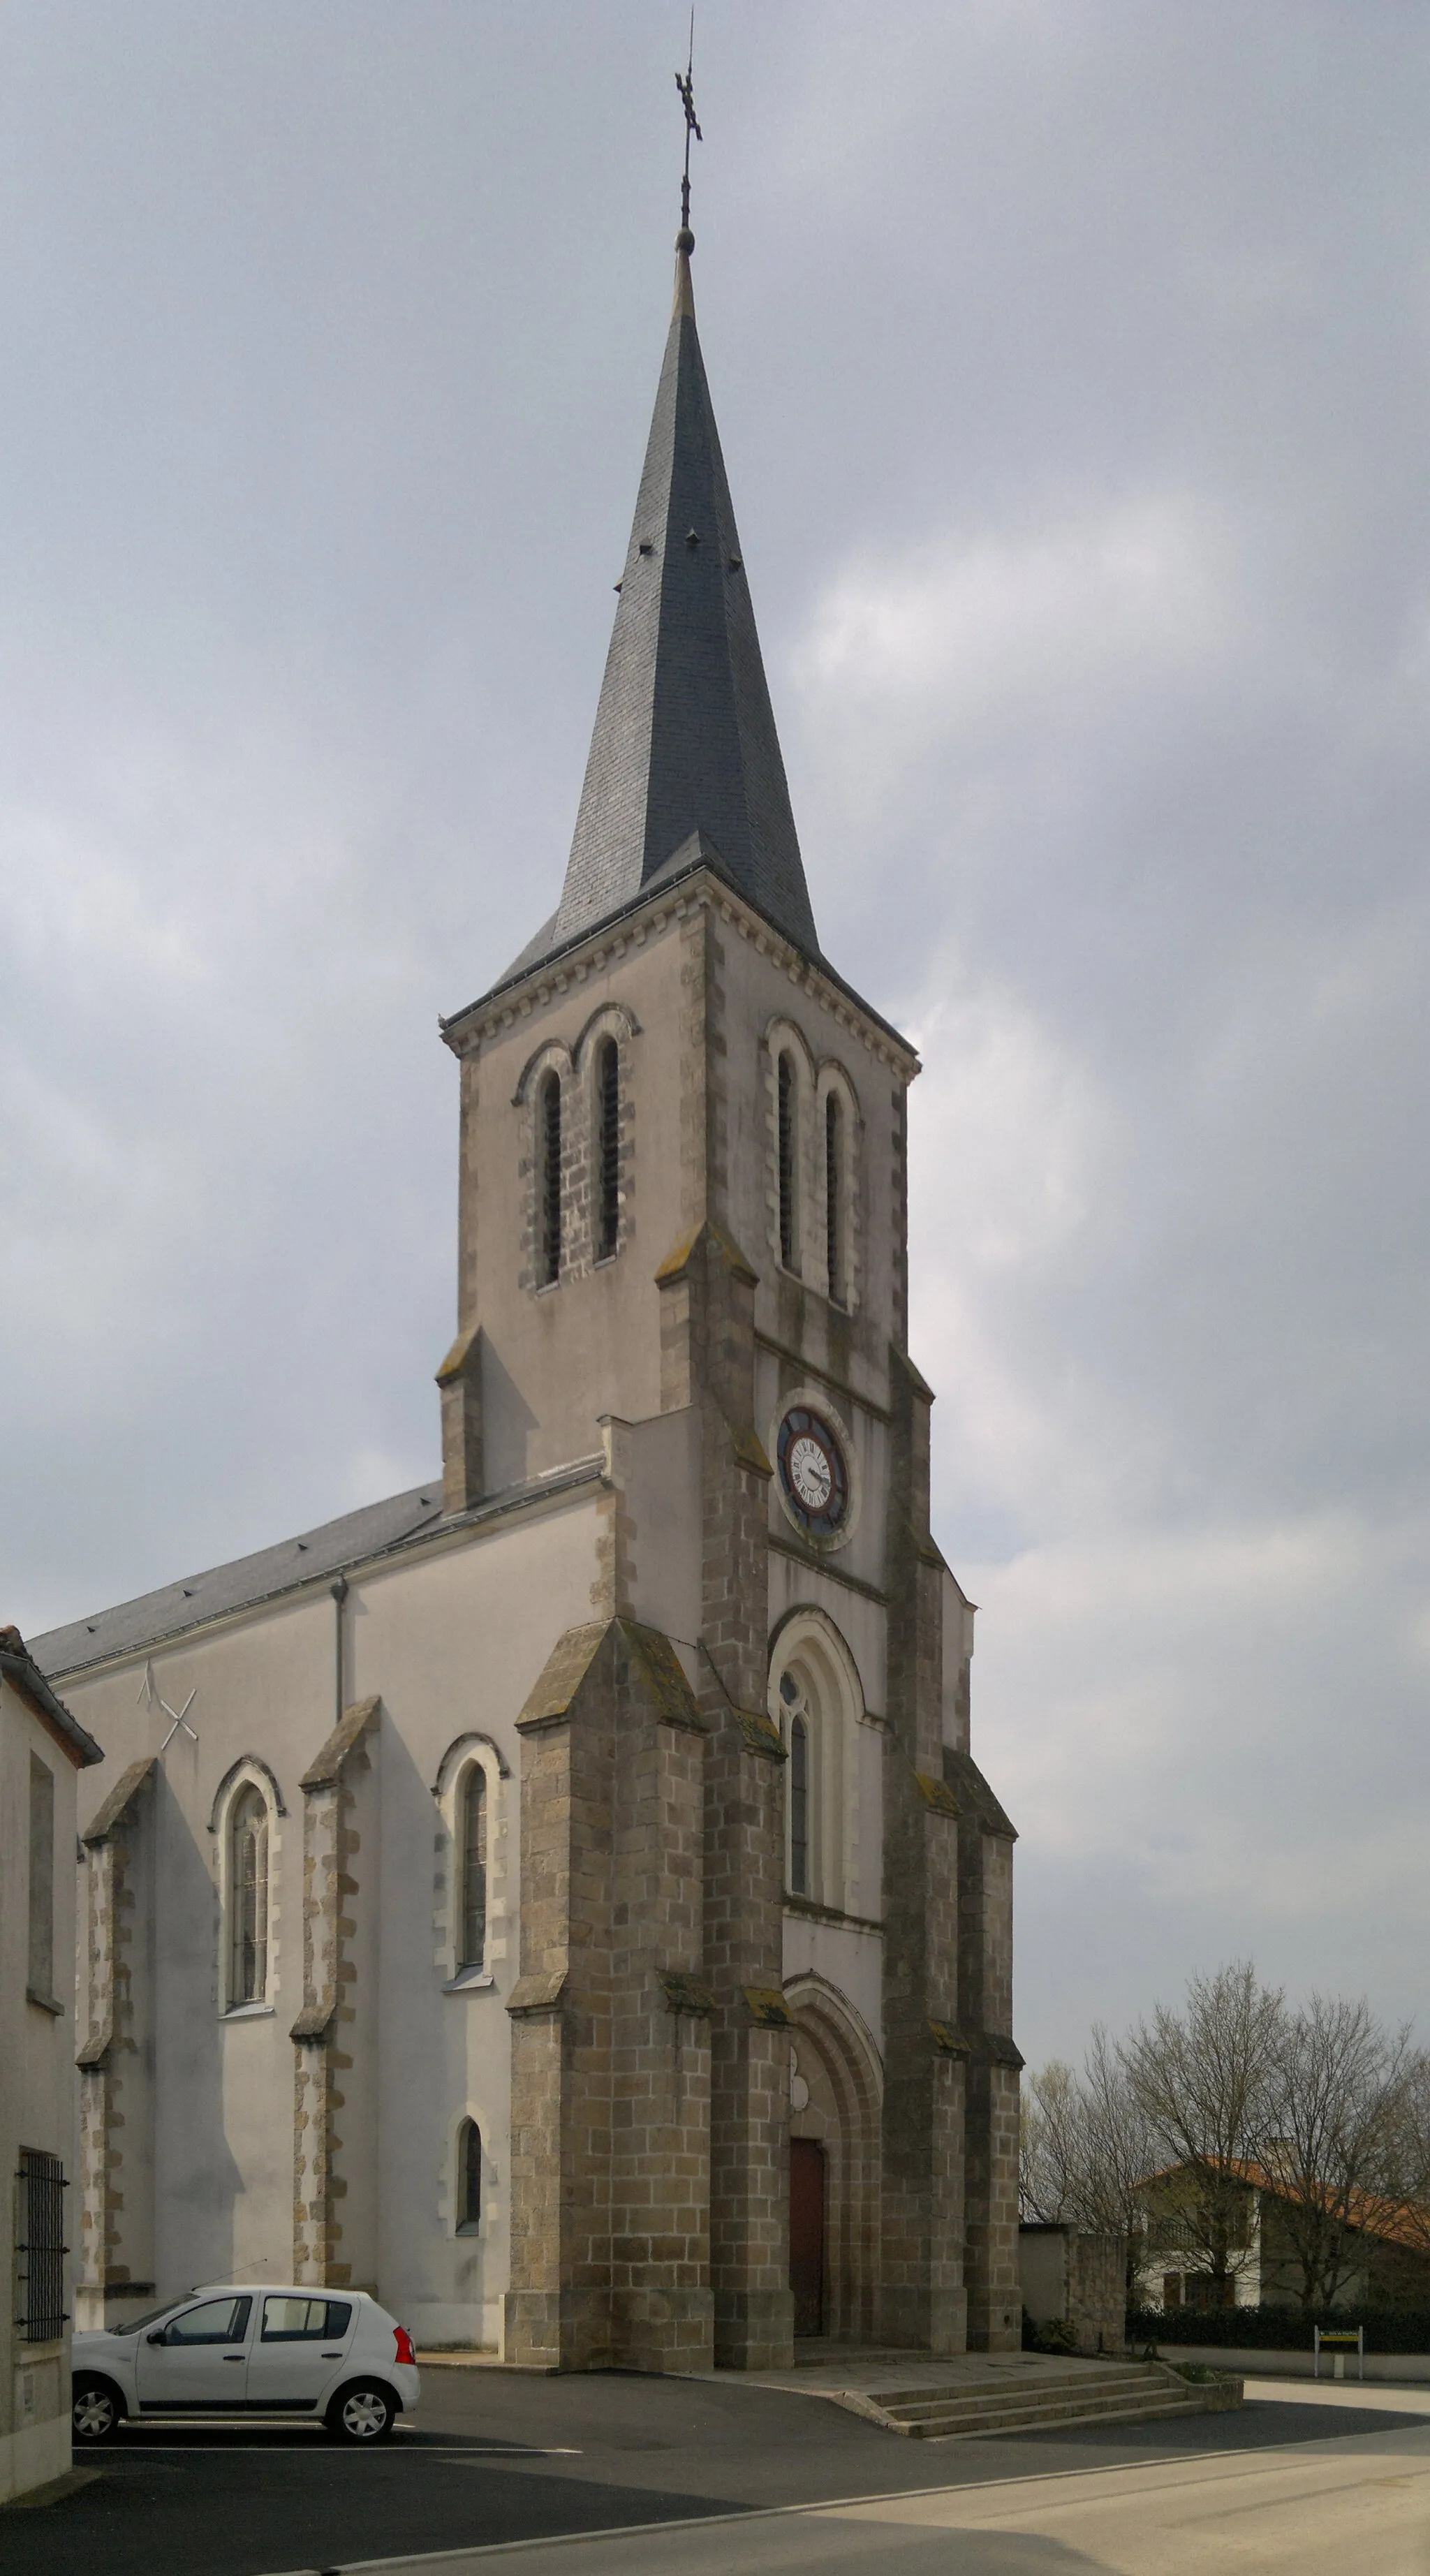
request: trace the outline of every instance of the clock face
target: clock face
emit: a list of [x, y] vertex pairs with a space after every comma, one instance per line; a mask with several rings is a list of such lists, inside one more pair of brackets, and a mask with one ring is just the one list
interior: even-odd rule
[[849, 1475], [840, 1440], [822, 1416], [803, 1406], [795, 1406], [784, 1415], [778, 1432], [777, 1457], [783, 1491], [796, 1523], [812, 1536], [830, 1536], [840, 1527], [847, 1514], [849, 1502]]

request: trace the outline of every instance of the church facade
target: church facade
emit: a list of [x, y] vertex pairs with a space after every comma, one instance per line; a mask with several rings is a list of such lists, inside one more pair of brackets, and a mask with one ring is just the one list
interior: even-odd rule
[[546, 2367], [776, 2367], [808, 2335], [944, 2352], [1017, 2345], [1017, 2053], [1011, 2036], [1011, 1827], [969, 1747], [972, 1612], [929, 1529], [930, 1392], [907, 1351], [906, 1100], [916, 1055], [821, 954], [697, 337], [684, 231], [668, 341], [569, 865], [557, 912], [491, 991], [443, 1025], [461, 1089], [458, 1333], [439, 1371], [443, 1469], [427, 1486], [40, 1639], [34, 1654], [108, 1758], [81, 1783], [79, 2323], [114, 2321], [198, 2280], [267, 2277], [371, 2287], [425, 2342], [473, 2343]]

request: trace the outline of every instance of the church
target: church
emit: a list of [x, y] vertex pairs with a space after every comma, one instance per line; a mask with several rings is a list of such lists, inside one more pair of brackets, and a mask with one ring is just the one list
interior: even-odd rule
[[772, 2369], [813, 2338], [943, 2354], [1018, 2345], [1018, 2054], [1011, 2035], [1011, 1825], [969, 1747], [972, 1610], [930, 1532], [930, 1391], [907, 1348], [907, 1100], [917, 1055], [821, 951], [696, 327], [687, 218], [678, 237], [673, 310], [568, 865], [554, 912], [492, 987], [441, 1025], [460, 1080], [457, 1331], [438, 1369], [442, 1463], [425, 1485], [49, 1634], [32, 1652], [106, 1759], [79, 1782], [77, 2323], [111, 2325], [196, 2282], [259, 2278], [369, 2287], [424, 2343], [483, 2347], [532, 2368]]

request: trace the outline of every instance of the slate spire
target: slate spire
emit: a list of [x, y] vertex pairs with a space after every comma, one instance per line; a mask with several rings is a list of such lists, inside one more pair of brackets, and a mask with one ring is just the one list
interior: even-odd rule
[[710, 865], [803, 949], [817, 956], [818, 944], [696, 326], [690, 265], [693, 237], [684, 225], [678, 237], [674, 306], [567, 873], [550, 944], [559, 944], [619, 910], [676, 859], [702, 854]]

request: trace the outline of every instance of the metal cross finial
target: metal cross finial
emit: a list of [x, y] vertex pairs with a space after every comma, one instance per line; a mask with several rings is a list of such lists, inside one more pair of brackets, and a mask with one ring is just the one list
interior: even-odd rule
[[696, 116], [693, 92], [693, 37], [694, 13], [691, 9], [689, 54], [686, 74], [682, 75], [677, 71], [674, 76], [685, 114], [685, 151], [682, 187], [682, 232], [689, 234], [690, 194], [690, 153], [691, 139], [703, 140], [702, 130]]

